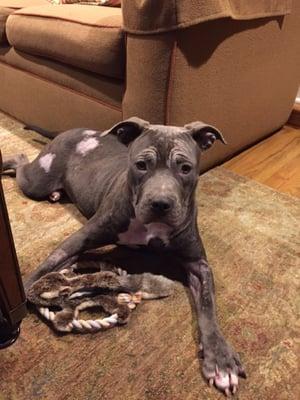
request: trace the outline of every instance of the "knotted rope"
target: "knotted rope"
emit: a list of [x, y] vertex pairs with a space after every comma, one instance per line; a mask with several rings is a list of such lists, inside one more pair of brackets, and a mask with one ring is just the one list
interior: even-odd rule
[[[79, 312], [83, 310], [96, 305], [91, 299], [82, 303], [75, 308], [73, 320], [67, 324], [64, 328], [60, 328], [61, 331], [70, 332], [75, 331], [83, 333], [91, 332], [90, 333], [96, 332], [100, 330], [107, 329], [111, 328], [115, 326], [119, 323], [119, 317], [117, 313], [111, 314], [110, 316], [99, 319], [90, 320], [78, 319]], [[133, 310], [136, 306], [141, 300], [141, 293], [137, 292], [136, 294], [132, 295], [125, 293], [119, 293], [117, 297], [118, 302], [127, 304], [130, 310]], [[54, 323], [57, 317], [58, 312], [51, 311], [48, 307], [39, 307], [38, 310], [41, 315], [50, 322]]]
[[[79, 331], [83, 333], [86, 332], [95, 332], [104, 329], [108, 329], [114, 327], [118, 322], [118, 314], [115, 313], [107, 317], [100, 319], [90, 320], [86, 320], [73, 318], [73, 320], [66, 326], [65, 330], [69, 332], [74, 331]], [[41, 315], [48, 320], [52, 322], [56, 319], [56, 313], [52, 311], [45, 307], [40, 307], [38, 310]]]

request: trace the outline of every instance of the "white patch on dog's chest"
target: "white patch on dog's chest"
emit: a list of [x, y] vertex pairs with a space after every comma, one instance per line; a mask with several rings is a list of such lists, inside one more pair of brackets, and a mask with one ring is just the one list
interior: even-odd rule
[[53, 161], [56, 156], [56, 154], [52, 153], [48, 153], [39, 159], [39, 163], [41, 168], [47, 173], [49, 173], [51, 166]]
[[141, 245], [147, 245], [151, 239], [157, 238], [161, 239], [164, 244], [167, 245], [169, 244], [169, 237], [171, 229], [168, 225], [161, 223], [152, 223], [143, 225], [141, 222], [136, 219], [131, 219], [130, 224], [127, 231], [119, 234], [117, 243], [130, 246]]
[[87, 137], [80, 141], [76, 146], [76, 153], [78, 153], [84, 156], [89, 152], [95, 149], [99, 145], [99, 141], [94, 137], [89, 137], [87, 134]]

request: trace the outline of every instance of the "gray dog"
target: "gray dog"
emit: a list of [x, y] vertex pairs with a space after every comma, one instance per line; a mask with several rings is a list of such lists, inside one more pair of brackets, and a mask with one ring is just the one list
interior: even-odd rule
[[208, 264], [197, 226], [197, 208], [195, 204], [195, 193], [199, 172], [200, 153], [211, 146], [216, 139], [225, 142], [220, 132], [215, 128], [198, 121], [181, 127], [154, 125], [137, 118], [132, 118], [117, 124], [107, 131], [103, 132], [85, 129], [73, 129], [60, 134], [49, 144], [43, 150], [33, 162], [29, 163], [26, 155], [20, 155], [4, 160], [4, 170], [15, 169], [17, 181], [24, 194], [33, 199], [43, 199], [50, 197], [53, 201], [58, 200], [62, 189], [88, 220], [84, 226], [69, 237], [58, 247], [48, 257], [30, 277], [24, 286], [27, 290], [34, 281], [46, 273], [57, 270], [74, 262], [79, 254], [87, 250], [110, 244], [137, 245], [170, 250], [182, 260], [182, 264], [187, 273], [189, 286], [196, 306], [201, 334], [200, 348], [203, 355], [203, 372], [210, 385], [214, 384], [227, 394], [237, 391], [238, 376], [246, 377], [238, 355], [225, 340], [217, 323], [215, 306], [213, 274]]

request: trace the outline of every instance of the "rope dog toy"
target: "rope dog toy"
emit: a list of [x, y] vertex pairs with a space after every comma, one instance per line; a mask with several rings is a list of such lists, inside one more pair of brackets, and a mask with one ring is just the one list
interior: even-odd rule
[[[27, 294], [27, 299], [35, 305], [40, 315], [48, 321], [56, 331], [68, 333], [72, 332], [87, 333], [93, 333], [119, 325], [123, 325], [128, 322], [130, 314], [143, 299], [149, 299], [165, 297], [171, 294], [173, 283], [167, 278], [147, 273], [130, 275], [118, 268], [113, 271], [99, 271], [87, 274], [75, 273], [77, 267], [75, 263], [72, 267], [56, 272], [49, 273], [42, 277], [32, 285]], [[108, 315], [102, 318], [90, 319], [80, 319], [80, 312], [95, 307], [99, 307]]]

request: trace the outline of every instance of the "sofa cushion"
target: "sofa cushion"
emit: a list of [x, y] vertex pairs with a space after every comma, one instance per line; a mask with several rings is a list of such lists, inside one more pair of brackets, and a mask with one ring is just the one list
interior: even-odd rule
[[96, 74], [48, 59], [26, 54], [9, 46], [0, 48], [0, 63], [4, 63], [17, 69], [23, 71], [48, 82], [51, 82], [62, 88], [68, 89], [96, 101], [110, 109], [121, 111], [121, 106], [124, 89], [124, 81], [117, 79], [110, 78]]
[[15, 12], [15, 11], [24, 7], [40, 5], [47, 4], [47, 0], [0, 0], [0, 45], [4, 43], [6, 44], [7, 42], [5, 31], [6, 21], [9, 15]]
[[20, 10], [8, 17], [6, 28], [6, 32], [9, 43], [17, 49], [30, 54], [42, 56], [106, 76], [117, 78], [123, 78], [124, 73], [125, 57], [124, 35], [122, 28], [122, 16], [121, 9], [117, 8], [77, 5], [48, 5], [40, 7], [31, 7]]

